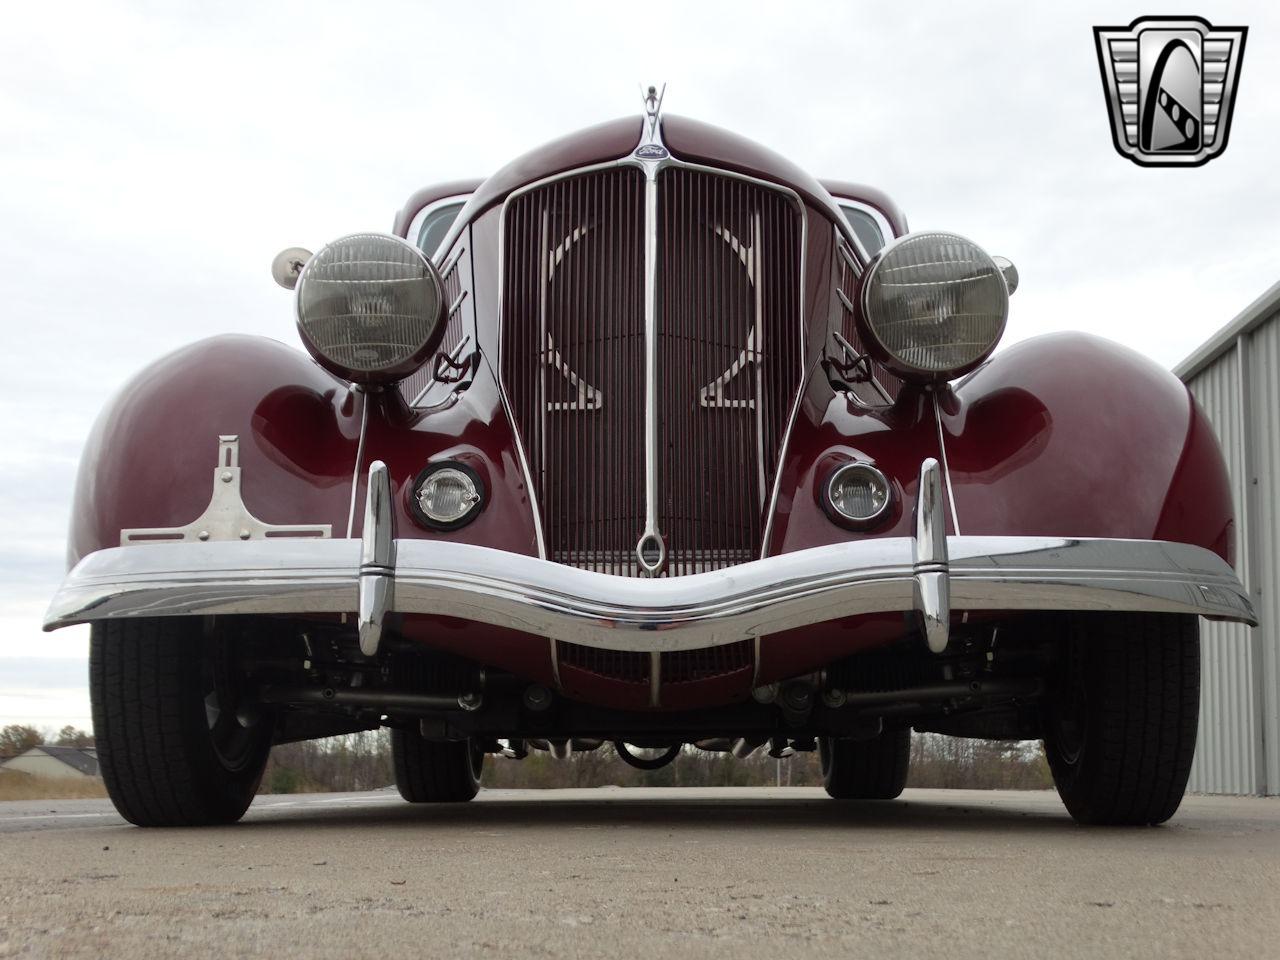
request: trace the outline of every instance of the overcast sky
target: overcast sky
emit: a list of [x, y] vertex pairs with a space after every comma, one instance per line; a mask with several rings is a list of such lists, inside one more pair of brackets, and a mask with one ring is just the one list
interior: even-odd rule
[[[409, 193], [430, 182], [488, 174], [519, 153], [572, 129], [640, 110], [638, 82], [669, 83], [665, 109], [728, 127], [782, 152], [818, 176], [865, 181], [888, 190], [916, 227], [954, 230], [1015, 261], [1021, 274], [1005, 342], [1064, 328], [1096, 331], [1171, 367], [1280, 277], [1280, 14], [1274, 4], [894, 3], [440, 3], [6, 3], [0, 43], [0, 288], [7, 385], [0, 398], [6, 431], [0, 463], [0, 723], [88, 724], [85, 628], [42, 635], [37, 624], [60, 578], [74, 470], [91, 422], [111, 392], [150, 359], [203, 336], [248, 331], [295, 344], [290, 296], [270, 282], [269, 261], [284, 246], [316, 247], [348, 231], [386, 228]], [[1117, 156], [1112, 146], [1091, 27], [1126, 23], [1139, 15], [1190, 13], [1250, 30], [1229, 149], [1199, 169], [1143, 169]]]

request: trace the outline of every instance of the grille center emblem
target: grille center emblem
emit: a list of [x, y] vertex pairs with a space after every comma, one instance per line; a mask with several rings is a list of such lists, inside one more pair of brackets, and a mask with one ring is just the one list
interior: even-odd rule
[[1143, 17], [1124, 27], [1094, 27], [1094, 31], [1115, 146], [1120, 154], [1143, 166], [1199, 166], [1223, 152], [1227, 142], [1247, 31], [1247, 27], [1216, 27], [1197, 17]]
[[636, 158], [644, 160], [660, 160], [668, 158], [670, 155], [666, 148], [660, 144], [654, 143], [647, 143], [638, 147], [633, 154]]

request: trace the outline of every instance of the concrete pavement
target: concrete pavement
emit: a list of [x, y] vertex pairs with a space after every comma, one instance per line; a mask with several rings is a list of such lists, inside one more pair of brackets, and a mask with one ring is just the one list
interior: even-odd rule
[[194, 830], [142, 830], [124, 825], [104, 801], [0, 802], [0, 957], [536, 957], [900, 957], [957, 959], [969, 957], [1268, 957], [1280, 952], [1280, 799], [1195, 797], [1162, 829], [1091, 829], [1072, 824], [1054, 794], [909, 790], [899, 802], [838, 804], [813, 789], [487, 791], [467, 806], [419, 807], [402, 803], [394, 792], [260, 798], [239, 826]]

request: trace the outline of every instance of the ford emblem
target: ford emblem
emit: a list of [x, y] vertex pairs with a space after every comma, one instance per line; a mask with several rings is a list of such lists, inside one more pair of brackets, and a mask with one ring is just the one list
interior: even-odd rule
[[666, 148], [658, 144], [643, 144], [634, 151], [634, 156], [640, 159], [649, 160], [659, 160], [668, 158], [670, 155]]

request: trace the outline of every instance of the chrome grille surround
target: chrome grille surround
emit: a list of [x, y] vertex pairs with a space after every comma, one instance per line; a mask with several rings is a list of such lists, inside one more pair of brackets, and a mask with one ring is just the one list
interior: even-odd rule
[[[499, 229], [501, 292], [498, 369], [505, 402], [517, 426], [545, 544], [545, 558], [621, 576], [694, 574], [758, 558], [762, 550], [761, 518], [770, 512], [774, 474], [804, 375], [803, 274], [807, 223], [800, 197], [785, 187], [726, 171], [666, 158], [655, 162], [627, 158], [564, 172], [515, 190], [504, 202]], [[759, 409], [761, 352], [754, 350], [751, 331], [727, 353], [723, 373], [752, 372], [756, 381], [746, 398], [720, 389], [732, 378], [712, 374], [691, 399], [660, 394], [665, 384], [658, 353], [670, 364], [674, 341], [689, 333], [671, 330], [671, 290], [661, 288], [660, 264], [669, 271], [672, 253], [657, 241], [663, 193], [674, 192], [663, 178], [668, 173], [729, 185], [748, 201], [774, 205], [774, 220], [786, 219], [780, 256], [790, 262], [786, 304], [769, 304], [779, 315], [773, 326], [794, 342], [780, 346], [786, 371], [770, 370], [775, 409]], [[751, 452], [751, 534], [708, 550], [685, 549], [655, 570], [647, 568], [636, 543], [647, 533], [664, 534], [675, 492], [662, 487], [673, 478], [662, 467], [657, 447], [666, 444], [675, 409], [685, 400], [728, 416], [741, 416], [738, 405], [757, 420]], [[616, 474], [626, 470], [628, 484], [643, 478], [642, 498], [634, 491], [572, 490], [568, 501], [563, 493], [567, 452], [557, 447], [555, 419], [566, 414], [604, 421], [615, 432], [601, 461]], [[595, 272], [570, 294], [554, 288], [554, 269], [570, 270], [574, 243], [582, 247], [594, 228], [581, 217], [599, 197], [624, 224], [599, 241], [610, 248], [590, 268]], [[612, 311], [607, 331], [592, 330], [593, 316], [583, 315], [599, 302]], [[536, 381], [514, 367], [536, 356]], [[637, 194], [644, 179], [643, 211], [637, 208], [641, 198], [615, 189], [620, 181]], [[638, 399], [634, 409], [623, 412], [617, 397]], [[734, 237], [720, 237], [726, 252], [737, 253]], [[547, 225], [533, 222], [539, 202]], [[664, 537], [663, 550], [682, 548]], [[557, 326], [563, 328], [563, 350], [556, 340]], [[578, 428], [579, 450], [589, 448]], [[643, 268], [635, 247], [644, 245]]]

